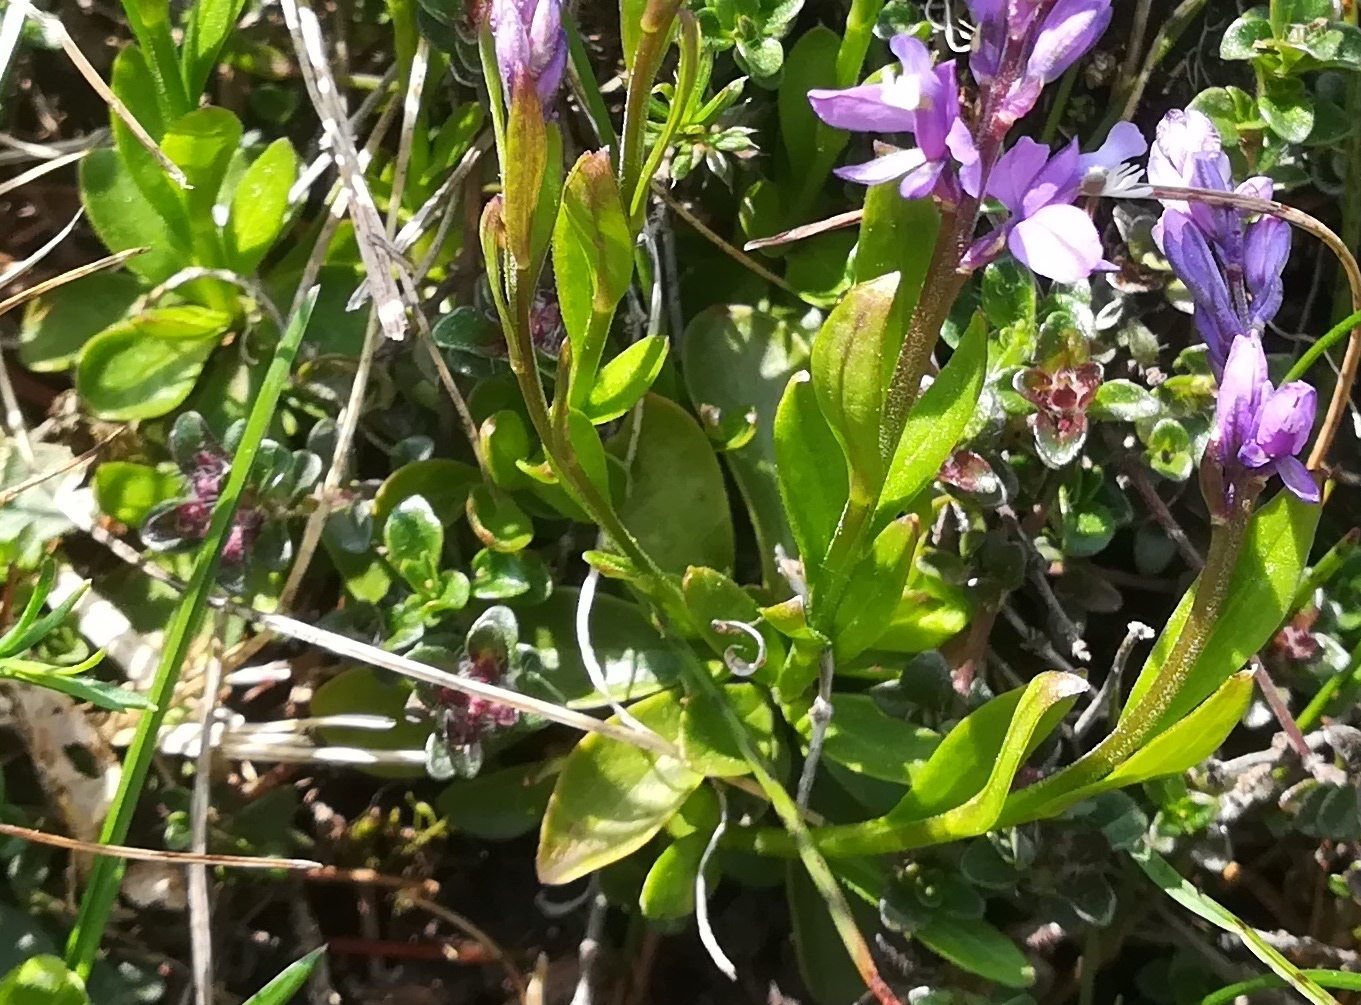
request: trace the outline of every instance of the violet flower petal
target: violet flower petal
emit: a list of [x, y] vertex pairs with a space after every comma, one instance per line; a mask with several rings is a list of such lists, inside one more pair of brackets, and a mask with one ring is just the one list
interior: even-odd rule
[[1276, 473], [1280, 475], [1286, 487], [1304, 502], [1319, 503], [1321, 496], [1318, 486], [1313, 477], [1303, 463], [1296, 457], [1291, 456], [1279, 459], [1275, 464]]
[[1030, 190], [1032, 181], [1048, 162], [1049, 148], [1024, 135], [1009, 149], [999, 157], [987, 181], [986, 194], [995, 197], [1014, 213], [1020, 213], [1026, 195]]
[[927, 161], [924, 153], [916, 148], [896, 150], [860, 164], [844, 166], [836, 169], [834, 173], [839, 177], [858, 184], [871, 185], [881, 184], [897, 180], [921, 167]]
[[1087, 214], [1073, 205], [1058, 204], [1045, 206], [1030, 216], [1017, 222], [1008, 237], [1008, 247], [1016, 257], [1038, 274], [1059, 282], [1071, 283], [1088, 277], [1102, 259], [1102, 249], [1099, 235]]
[[946, 143], [950, 153], [959, 165], [959, 180], [964, 191], [973, 197], [979, 196], [982, 182], [981, 173], [982, 166], [979, 153], [970, 130], [963, 120], [956, 118], [946, 137]]
[[1270, 460], [1296, 455], [1304, 448], [1312, 429], [1317, 407], [1317, 392], [1312, 386], [1300, 381], [1294, 381], [1270, 392], [1266, 396], [1259, 413], [1254, 441], [1244, 447], [1255, 446]]
[[1050, 84], [1089, 50], [1109, 25], [1112, 14], [1110, 0], [1059, 0], [1046, 17], [1035, 39], [1034, 48], [1027, 63], [1026, 75]]
[[1084, 175], [1093, 168], [1100, 168], [1110, 170], [1145, 153], [1148, 149], [1148, 144], [1141, 131], [1132, 122], [1120, 122], [1113, 126], [1105, 141], [1095, 152], [1081, 155], [1079, 159], [1079, 169]]
[[815, 113], [830, 126], [851, 131], [887, 133], [913, 130], [915, 122], [915, 107], [905, 107], [899, 95], [891, 94], [889, 85], [873, 82], [842, 90], [816, 89], [808, 91], [808, 99]]
[[1213, 369], [1218, 373], [1223, 369], [1231, 342], [1244, 326], [1234, 310], [1225, 278], [1204, 234], [1188, 215], [1173, 209], [1167, 209], [1160, 220], [1163, 250], [1177, 274], [1186, 285], [1195, 303], [1197, 324], [1207, 344]]
[[1214, 447], [1221, 463], [1228, 463], [1237, 459], [1243, 447], [1255, 438], [1257, 422], [1264, 394], [1270, 387], [1265, 356], [1258, 336], [1247, 334], [1234, 339], [1220, 379], [1215, 420]]
[[923, 198], [931, 194], [936, 187], [946, 166], [943, 160], [924, 160], [918, 167], [914, 168], [903, 177], [899, 185], [900, 195], [905, 199]]

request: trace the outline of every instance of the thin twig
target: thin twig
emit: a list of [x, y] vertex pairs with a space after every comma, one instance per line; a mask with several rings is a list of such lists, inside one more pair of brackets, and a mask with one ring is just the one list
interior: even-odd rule
[[132, 258], [147, 252], [150, 248], [133, 248], [107, 256], [94, 262], [76, 268], [28, 288], [0, 302], [0, 317], [19, 306], [66, 284], [101, 271], [119, 266]]
[[35, 8], [26, 0], [11, 0], [11, 6], [20, 8], [24, 15], [40, 24], [57, 38], [63, 50], [85, 80], [158, 163], [171, 179], [184, 189], [192, 188], [183, 171], [172, 162], [144, 128], [112, 91], [76, 44], [59, 19]]
[[590, 907], [585, 931], [578, 947], [578, 979], [569, 1005], [595, 1005], [596, 999], [595, 990], [600, 978], [599, 972], [602, 954], [602, 943], [605, 933], [605, 924], [609, 908], [609, 901], [600, 888], [598, 877], [594, 874], [591, 878], [589, 894]]
[[416, 896], [408, 896], [407, 899], [411, 905], [429, 913], [454, 926], [481, 945], [502, 967], [510, 981], [521, 1004], [525, 1005], [527, 998], [527, 985], [524, 977], [515, 966], [503, 948], [482, 929], [466, 918], [430, 900]]
[[260, 284], [251, 278], [229, 270], [193, 266], [179, 271], [140, 298], [131, 313], [138, 313], [144, 306], [154, 303], [180, 286], [205, 278], [210, 278], [233, 285], [246, 294], [266, 312], [280, 334], [285, 330], [286, 323], [281, 313]]
[[[200, 701], [199, 720], [203, 735], [197, 759], [190, 808], [191, 848], [197, 854], [206, 854], [211, 799], [210, 786], [212, 759], [212, 726], [222, 674], [221, 641], [225, 623], [225, 612], [218, 611], [215, 618], [212, 649], [206, 662], [203, 692]], [[213, 1005], [211, 902], [207, 868], [199, 863], [187, 868], [187, 889], [191, 942], [191, 963], [197, 1005]]]
[[358, 154], [343, 110], [340, 106], [316, 15], [310, 8], [298, 6], [297, 0], [281, 0], [286, 22], [292, 37], [308, 92], [330, 142], [341, 180], [348, 192], [350, 216], [354, 224], [357, 243], [377, 309], [378, 319], [386, 338], [401, 341], [407, 330], [407, 319], [393, 275], [393, 266], [401, 266], [389, 249], [381, 219], [364, 177]]
[[85, 214], [82, 207], [76, 212], [68, 223], [32, 254], [14, 264], [0, 275], [0, 288], [7, 286], [23, 276], [43, 260], [70, 235]]
[[200, 864], [213, 867], [251, 869], [281, 869], [293, 871], [303, 871], [321, 868], [321, 863], [307, 859], [207, 854], [188, 852], [175, 852], [85, 841], [6, 823], [0, 823], [0, 836], [11, 837], [67, 850], [135, 861], [157, 862], [173, 865]]
[[51, 470], [39, 473], [0, 491], [0, 507], [7, 506], [19, 496], [33, 488], [51, 479], [88, 463], [95, 458], [104, 447], [124, 432], [129, 427], [121, 426], [113, 432], [102, 438], [93, 446], [79, 455]]
[[87, 148], [59, 156], [55, 158], [41, 162], [32, 168], [0, 183], [0, 196], [4, 196], [35, 180], [70, 164], [80, 161], [90, 152]]
[[[663, 184], [653, 181], [653, 190], [671, 209], [702, 236], [739, 264], [784, 291], [802, 299], [803, 295], [782, 278], [725, 240], [705, 224], [679, 201], [674, 198]], [[750, 242], [747, 247], [753, 247]]]
[[834, 713], [831, 699], [834, 676], [833, 655], [829, 647], [820, 655], [818, 691], [809, 710], [810, 728], [809, 746], [800, 777], [796, 795], [796, 805], [801, 811], [808, 807], [827, 732]]

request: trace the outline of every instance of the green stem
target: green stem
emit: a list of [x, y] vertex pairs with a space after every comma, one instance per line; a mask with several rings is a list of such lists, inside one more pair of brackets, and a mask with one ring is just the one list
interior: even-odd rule
[[491, 116], [498, 160], [503, 178], [507, 170], [506, 133], [506, 112], [503, 89], [495, 54], [494, 41], [488, 23], [479, 33], [479, 53]]
[[[1335, 325], [1323, 336], [1312, 344], [1309, 348], [1292, 367], [1283, 382], [1288, 382], [1300, 379], [1304, 376], [1316, 361], [1335, 345], [1347, 338], [1354, 328], [1361, 324], [1361, 309], [1347, 316]], [[1343, 291], [1343, 299], [1340, 303], [1346, 303], [1350, 294], [1348, 288]], [[1346, 277], [1342, 281], [1346, 288]]]
[[620, 189], [626, 206], [633, 206], [640, 183], [645, 185], [642, 174], [648, 105], [654, 80], [664, 58], [671, 30], [679, 5], [675, 0], [649, 0], [641, 19], [640, 34], [627, 90], [619, 161]]
[[1301, 731], [1307, 731], [1315, 725], [1342, 691], [1346, 688], [1355, 686], [1361, 673], [1361, 644], [1351, 651], [1348, 663], [1345, 668], [1328, 679], [1297, 718], [1296, 723]]
[[935, 248], [886, 393], [880, 441], [888, 459], [892, 457], [906, 423], [907, 417], [920, 392], [920, 386], [941, 329], [968, 275], [959, 271], [960, 253], [960, 221], [968, 219], [971, 226], [974, 214], [965, 206], [959, 214], [943, 210]]
[[[192, 643], [202, 622], [223, 546], [248, 479], [255, 456], [273, 418], [280, 395], [288, 381], [294, 358], [311, 316], [318, 290], [310, 291], [288, 325], [252, 409], [220, 499], [213, 512], [205, 539], [195, 558], [193, 570], [184, 595], [167, 630], [159, 664], [148, 695], [156, 708], [143, 716], [125, 758], [118, 790], [100, 835], [101, 844], [124, 845], [156, 747], [159, 730], [173, 702], [174, 689]], [[66, 951], [68, 966], [87, 979], [125, 871], [125, 860], [110, 857], [96, 857]]]

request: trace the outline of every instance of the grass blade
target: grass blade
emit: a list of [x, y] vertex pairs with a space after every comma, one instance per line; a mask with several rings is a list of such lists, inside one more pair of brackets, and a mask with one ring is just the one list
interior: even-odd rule
[[1199, 890], [1177, 872], [1170, 863], [1149, 848], [1131, 855], [1148, 877], [1175, 901], [1196, 915], [1227, 932], [1239, 936], [1246, 947], [1272, 970], [1274, 974], [1314, 1005], [1339, 1005], [1337, 1000], [1260, 937], [1257, 932], [1231, 912]]
[[307, 979], [324, 951], [324, 947], [320, 947], [290, 965], [273, 979], [263, 988], [244, 1002], [243, 1005], [285, 1005]]
[[[143, 716], [125, 759], [119, 788], [101, 834], [101, 843], [124, 844], [156, 746], [157, 737], [190, 645], [201, 625], [224, 543], [258, 448], [271, 422], [301, 340], [309, 322], [318, 291], [313, 288], [293, 315], [250, 413], [244, 433], [204, 541], [195, 558], [193, 570], [184, 595], [167, 630], [159, 664], [148, 697], [157, 707]], [[75, 924], [67, 946], [67, 962], [81, 977], [88, 977], [126, 866], [122, 860], [99, 856], [95, 860]]]

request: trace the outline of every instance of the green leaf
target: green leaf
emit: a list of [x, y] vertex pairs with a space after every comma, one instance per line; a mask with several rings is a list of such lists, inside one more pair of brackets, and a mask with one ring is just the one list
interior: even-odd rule
[[1201, 112], [1211, 119], [1227, 150], [1233, 151], [1238, 147], [1240, 138], [1240, 124], [1258, 122], [1256, 129], [1260, 130], [1256, 99], [1238, 87], [1216, 87], [1204, 90], [1191, 101], [1188, 108]]
[[93, 488], [96, 501], [101, 511], [129, 527], [138, 527], [153, 507], [162, 502], [175, 498], [182, 490], [183, 480], [177, 473], [162, 471], [148, 465], [133, 462], [111, 461], [100, 465], [95, 472]]
[[822, 412], [847, 458], [850, 475], [850, 499], [868, 503], [883, 483], [885, 470], [878, 437], [886, 382], [894, 366], [903, 332], [890, 330], [889, 320], [898, 279], [896, 273], [855, 286], [832, 311], [813, 342], [811, 360], [812, 382]]
[[833, 640], [835, 660], [839, 663], [850, 661], [872, 646], [888, 627], [890, 618], [900, 605], [904, 588], [911, 572], [919, 526], [915, 519], [901, 518], [892, 522], [875, 538], [867, 553], [853, 570], [849, 584], [837, 605], [830, 634]]
[[438, 574], [444, 541], [443, 528], [429, 503], [422, 496], [414, 495], [403, 500], [390, 514], [383, 525], [383, 538], [389, 559], [415, 591], [423, 593], [433, 591]]
[[220, 234], [213, 220], [213, 211], [230, 163], [241, 146], [242, 126], [234, 114], [224, 108], [204, 107], [190, 112], [172, 123], [161, 140], [161, 146], [168, 158], [182, 169], [191, 187], [188, 191], [178, 192], [189, 217], [195, 256], [200, 265], [219, 266], [223, 264]]
[[1249, 60], [1262, 55], [1265, 50], [1258, 48], [1258, 44], [1273, 37], [1272, 26], [1268, 18], [1264, 7], [1255, 7], [1233, 21], [1225, 32], [1220, 41], [1220, 58], [1224, 60]]
[[855, 233], [847, 230], [834, 230], [814, 235], [800, 242], [786, 253], [785, 281], [807, 303], [825, 308], [834, 307], [852, 284], [848, 267], [855, 248]]
[[[640, 698], [677, 683], [683, 659], [692, 658], [684, 647], [662, 637], [637, 605], [609, 594], [597, 594], [592, 604], [590, 623], [592, 649], [599, 663], [612, 700], [627, 701]], [[581, 642], [575, 628], [579, 591], [569, 588], [559, 588], [543, 603], [518, 611], [522, 639], [535, 647], [542, 665], [541, 674], [569, 708], [592, 709], [608, 704], [606, 698], [595, 691], [581, 658]]]
[[[900, 196], [897, 182], [871, 186], [867, 192], [853, 264], [853, 282], [862, 283], [895, 272], [901, 276], [897, 295], [900, 301], [898, 308], [905, 316], [916, 302], [932, 255], [940, 223], [940, 213], [932, 199], [905, 200]], [[913, 234], [912, 241], [903, 241], [903, 234]]]
[[472, 488], [468, 495], [465, 510], [471, 529], [484, 546], [497, 551], [516, 552], [528, 546], [534, 538], [534, 524], [511, 496], [481, 484]]
[[954, 917], [944, 912], [937, 912], [927, 926], [914, 932], [913, 936], [929, 949], [962, 969], [1009, 988], [1024, 988], [1035, 983], [1035, 970], [1025, 955], [1008, 937], [994, 926], [983, 920]]
[[649, 870], [639, 897], [639, 909], [643, 917], [653, 922], [666, 922], [686, 918], [694, 913], [696, 880], [703, 855], [709, 839], [709, 834], [696, 832], [675, 840], [663, 850]]
[[542, 559], [532, 552], [526, 551], [507, 553], [485, 549], [476, 553], [471, 561], [472, 583], [472, 596], [482, 600], [500, 600], [524, 596], [526, 604], [547, 598], [553, 587], [551, 576]]
[[483, 421], [479, 430], [479, 440], [486, 469], [496, 486], [510, 491], [527, 486], [530, 478], [519, 468], [519, 463], [528, 461], [534, 446], [527, 423], [518, 411], [502, 408]]
[[1094, 419], [1132, 422], [1137, 420], [1151, 418], [1161, 412], [1161, 406], [1152, 393], [1129, 380], [1113, 379], [1104, 382], [1097, 390], [1088, 413]]
[[991, 814], [991, 820], [973, 834], [985, 832], [996, 819], [1015, 773], [1036, 744], [1055, 727], [1078, 696], [1087, 690], [1086, 683], [1073, 675], [1047, 670], [1024, 687], [996, 697], [963, 719], [942, 740], [923, 769], [914, 777], [912, 789], [890, 816], [894, 820], [941, 821], [931, 827], [946, 840], [966, 836], [959, 827], [944, 824], [948, 817], [954, 824], [976, 823]]
[[[835, 694], [832, 701], [834, 711], [826, 733], [824, 751], [826, 757], [864, 776], [903, 785], [911, 784], [941, 742], [941, 736], [932, 730], [889, 716], [869, 694]], [[797, 716], [788, 716], [798, 732], [806, 740], [811, 736], [812, 724], [807, 712]]]
[[937, 647], [968, 627], [973, 608], [969, 593], [962, 588], [944, 580], [938, 572], [918, 562], [913, 567], [898, 607], [873, 643], [873, 649], [896, 653], [920, 653]]
[[1010, 256], [1005, 256], [986, 266], [982, 284], [982, 307], [988, 321], [998, 329], [1018, 324], [1034, 327], [1036, 317], [1036, 302], [1037, 296], [1034, 277], [1030, 270]]
[[[710, 694], [696, 693], [687, 696], [681, 715], [678, 734], [679, 745], [688, 765], [710, 777], [736, 777], [752, 773], [751, 764], [742, 756], [722, 710]], [[723, 685], [721, 692], [724, 704], [742, 721], [757, 750], [770, 762], [775, 761], [779, 753], [775, 715], [761, 688], [749, 683]]]
[[[326, 745], [381, 751], [422, 750], [432, 730], [429, 721], [412, 721], [404, 711], [411, 694], [410, 688], [383, 671], [364, 666], [352, 666], [342, 670], [316, 688], [310, 706], [311, 714], [318, 718], [345, 715], [372, 715], [391, 719], [394, 726], [385, 730], [364, 729], [331, 725], [317, 726], [317, 733]], [[422, 768], [389, 766], [374, 767], [363, 766], [360, 770], [377, 777], [400, 778], [420, 777], [426, 774]]]
[[1190, 435], [1182, 423], [1173, 418], [1164, 418], [1159, 420], [1148, 433], [1145, 444], [1144, 458], [1151, 468], [1163, 477], [1179, 482], [1188, 480], [1194, 467], [1194, 459]]
[[631, 412], [608, 449], [619, 458], [628, 454], [636, 421], [641, 423], [628, 481], [629, 493], [618, 509], [621, 519], [663, 571], [681, 574], [692, 564], [723, 570], [731, 569], [734, 560], [735, 538], [722, 472], [707, 436], [691, 416], [675, 402], [652, 393], [643, 399], [641, 413]]
[[20, 330], [19, 359], [27, 369], [37, 372], [59, 372], [73, 367], [86, 342], [109, 325], [111, 319], [122, 316], [144, 290], [136, 276], [123, 271], [106, 271], [93, 274], [66, 284], [30, 302], [26, 308]]
[[291, 964], [258, 992], [245, 1001], [242, 1005], [286, 1005], [307, 980], [320, 957], [326, 951], [324, 946], [318, 948]]
[[1258, 104], [1263, 118], [1274, 132], [1289, 142], [1302, 143], [1307, 140], [1314, 125], [1314, 113], [1313, 100], [1303, 80], [1296, 78], [1265, 77]]
[[186, 92], [192, 102], [204, 91], [211, 74], [217, 63], [219, 53], [234, 29], [244, 7], [246, 0], [198, 0], [189, 9], [180, 56], [181, 69]]
[[601, 424], [616, 419], [635, 405], [655, 382], [666, 360], [670, 343], [664, 335], [646, 337], [632, 344], [603, 367], [590, 390], [583, 410], [593, 424]]
[[272, 143], [248, 167], [233, 192], [228, 220], [224, 233], [227, 260], [235, 271], [247, 276], [252, 275], [278, 238], [289, 218], [288, 194], [298, 175], [298, 160], [291, 144], [287, 139], [281, 138]]
[[[675, 758], [648, 752], [594, 733], [582, 738], [566, 759], [543, 820], [536, 863], [539, 880], [550, 885], [566, 884], [630, 855], [642, 847], [665, 825], [704, 779]], [[645, 725], [664, 735], [676, 735], [682, 710], [675, 693], [666, 690], [631, 706], [630, 712]]]
[[1298, 968], [1267, 943], [1257, 931], [1187, 881], [1164, 859], [1150, 848], [1130, 855], [1152, 882], [1175, 901], [1192, 913], [1229, 933], [1241, 938], [1248, 950], [1308, 1001], [1318, 1005], [1338, 1005], [1337, 1000], [1302, 973]]
[[89, 1005], [90, 999], [81, 978], [69, 969], [61, 959], [54, 955], [38, 955], [18, 965], [0, 980], [0, 1005]]
[[765, 36], [753, 42], [742, 40], [737, 41], [735, 56], [739, 67], [757, 80], [767, 80], [777, 76], [784, 64], [784, 50], [779, 40]]
[[1102, 779], [1065, 791], [1046, 792], [1042, 803], [1028, 797], [1025, 789], [1018, 790], [1008, 801], [998, 825], [1004, 827], [1055, 816], [1071, 806], [1105, 792], [1113, 791], [1156, 778], [1184, 773], [1202, 763], [1215, 753], [1244, 715], [1252, 698], [1254, 685], [1252, 671], [1243, 671], [1233, 675], [1208, 699], [1182, 719], [1148, 742]]
[[955, 448], [973, 416], [982, 388], [987, 366], [987, 330], [981, 314], [974, 317], [954, 353], [928, 389], [923, 393], [910, 412], [887, 474], [875, 516], [876, 527], [903, 512], [917, 495], [930, 484]]
[[554, 272], [563, 322], [571, 348], [572, 405], [580, 407], [592, 389], [615, 306], [627, 290], [633, 271], [633, 240], [619, 188], [606, 151], [584, 154], [571, 170], [563, 186], [561, 203], [552, 235]]
[[62, 668], [60, 673], [44, 665], [10, 659], [0, 660], [0, 677], [7, 677], [66, 694], [80, 701], [87, 701], [102, 709], [112, 711], [147, 710], [156, 707], [144, 694], [95, 678], [67, 675], [85, 671], [103, 658], [102, 651], [95, 654], [78, 668]]
[[813, 88], [836, 88], [836, 58], [840, 43], [838, 34], [826, 26], [818, 25], [803, 33], [791, 48], [777, 98], [779, 134], [790, 179], [799, 182], [820, 172], [823, 179], [848, 141], [848, 133], [828, 127], [814, 113], [806, 95]]
[[[1253, 516], [1219, 616], [1184, 686], [1160, 721], [1162, 729], [1185, 716], [1218, 688], [1272, 638], [1290, 612], [1296, 589], [1306, 565], [1321, 507], [1301, 502], [1287, 490], [1281, 492]], [[1124, 710], [1131, 710], [1152, 685], [1172, 649], [1194, 601], [1194, 584], [1169, 618], [1128, 697]]]
[[[117, 252], [137, 248], [148, 248], [147, 252], [131, 258], [126, 264], [126, 268], [150, 284], [162, 282], [181, 269], [191, 264], [191, 253], [185, 236], [176, 233], [171, 224], [145, 197], [115, 149], [92, 149], [79, 164], [79, 182], [82, 201], [93, 228], [110, 251]], [[109, 314], [104, 314], [104, 324], [108, 322]]]
[[475, 778], [458, 780], [446, 787], [435, 800], [436, 806], [453, 827], [484, 840], [507, 841], [528, 834], [540, 824], [554, 786], [558, 766], [550, 762], [516, 766], [482, 774]]
[[114, 420], [153, 418], [169, 413], [187, 398], [213, 349], [232, 324], [229, 316], [200, 307], [179, 306], [151, 309], [131, 319], [114, 324], [90, 340], [81, 355], [76, 374], [76, 388], [89, 407], [102, 418]]
[[[778, 545], [791, 555], [799, 551], [780, 499], [780, 478], [776, 465], [776, 412], [790, 375], [807, 364], [808, 350], [805, 340], [792, 325], [744, 305], [715, 306], [699, 313], [686, 328], [681, 344], [682, 369], [690, 399], [707, 426], [724, 426], [736, 417], [755, 413], [754, 435], [743, 446], [724, 452], [723, 459], [736, 482], [754, 526], [766, 585], [773, 585], [780, 578], [773, 559]], [[833, 441], [832, 448], [839, 463], [840, 455]]]
[[797, 373], [790, 379], [776, 413], [774, 432], [776, 471], [785, 512], [805, 568], [805, 575], [811, 586], [820, 579], [831, 540], [848, 498], [849, 482], [845, 458], [829, 424], [822, 414], [811, 380], [806, 373]]
[[374, 507], [374, 519], [380, 526], [403, 499], [419, 494], [429, 503], [442, 525], [449, 526], [462, 518], [469, 491], [482, 480], [478, 470], [471, 465], [457, 460], [435, 458], [404, 465], [387, 478], [377, 491]]
[[[186, 208], [184, 190], [170, 178], [162, 164], [142, 144], [120, 117], [111, 114], [110, 121], [115, 147], [123, 169], [129, 174], [142, 196], [160, 217], [168, 231], [174, 235], [176, 247], [189, 254], [193, 247], [193, 223]], [[142, 48], [130, 46], [121, 51], [114, 61], [111, 83], [114, 93], [155, 140], [162, 140], [167, 124], [157, 103], [158, 91]]]
[[191, 109], [198, 95], [191, 97], [186, 94], [180, 72], [176, 48], [171, 26], [169, 5], [158, 0], [123, 0], [122, 6], [139, 47], [145, 54], [150, 66], [150, 75], [154, 82], [152, 93], [157, 97], [163, 117], [171, 119]]

